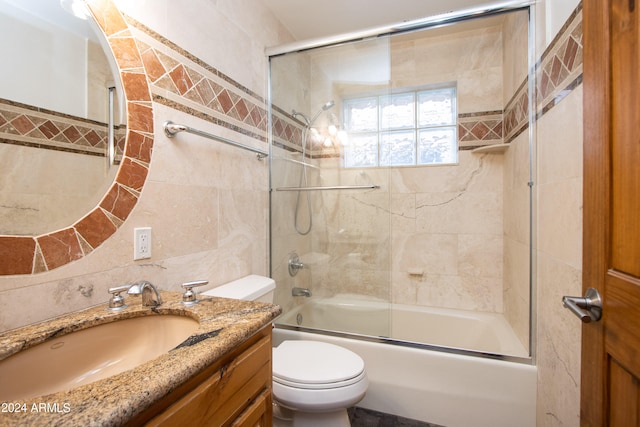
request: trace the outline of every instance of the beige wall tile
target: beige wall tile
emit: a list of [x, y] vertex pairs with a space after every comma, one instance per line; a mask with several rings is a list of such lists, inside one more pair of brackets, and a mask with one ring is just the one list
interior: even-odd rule
[[553, 183], [574, 178], [581, 178], [583, 174], [583, 164], [582, 160], [583, 150], [582, 106], [583, 94], [582, 86], [579, 86], [560, 103], [538, 121], [538, 144], [537, 148], [539, 184]]
[[[149, 169], [149, 177], [141, 193], [139, 202], [127, 220], [106, 242], [82, 259], [46, 273], [32, 276], [0, 277], [0, 330], [10, 329], [96, 304], [107, 303], [107, 288], [143, 279], [150, 280], [162, 289], [177, 289], [182, 281], [205, 279], [216, 285], [250, 274], [268, 274], [268, 162], [258, 162], [252, 154], [192, 135], [182, 134], [171, 140], [165, 137], [161, 127], [163, 120], [172, 120], [250, 145], [265, 146], [263, 142], [154, 102], [153, 107], [156, 140]], [[238, 83], [260, 94], [266, 93], [266, 69], [265, 46], [290, 41], [290, 36], [265, 8], [251, 2], [214, 2], [197, 0], [188, 7], [178, 8], [171, 2], [161, 0], [152, 2], [117, 2], [127, 15], [160, 34], [182, 49], [229, 76]], [[152, 226], [152, 259], [133, 262], [133, 227]], [[33, 310], [14, 309], [13, 301], [22, 299], [26, 291], [37, 303]], [[148, 41], [151, 36], [136, 28], [136, 34]], [[173, 100], [190, 105], [188, 100], [178, 98]], [[160, 41], [153, 42], [165, 48]]]

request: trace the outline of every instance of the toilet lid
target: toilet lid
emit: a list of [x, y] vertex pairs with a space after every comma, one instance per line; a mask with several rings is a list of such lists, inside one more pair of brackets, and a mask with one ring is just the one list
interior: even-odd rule
[[364, 362], [361, 357], [351, 351], [336, 345], [316, 341], [293, 340], [282, 342], [279, 346], [273, 349], [273, 376], [276, 381], [280, 380], [289, 383], [325, 385], [347, 381], [363, 374], [364, 368]]

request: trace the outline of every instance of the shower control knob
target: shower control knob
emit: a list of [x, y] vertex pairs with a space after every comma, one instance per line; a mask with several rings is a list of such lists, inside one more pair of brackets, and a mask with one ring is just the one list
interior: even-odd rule
[[298, 255], [294, 253], [290, 256], [288, 263], [288, 270], [291, 277], [295, 276], [298, 272], [298, 270], [305, 268], [309, 268], [305, 264], [301, 262]]

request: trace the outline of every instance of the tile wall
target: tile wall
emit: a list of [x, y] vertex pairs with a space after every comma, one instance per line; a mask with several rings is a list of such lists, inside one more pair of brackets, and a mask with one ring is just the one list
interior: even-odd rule
[[125, 152], [114, 183], [97, 207], [72, 225], [50, 233], [33, 237], [27, 236], [0, 236], [0, 274], [5, 275], [37, 273], [46, 272], [82, 258], [108, 239], [128, 216], [136, 204], [147, 174], [153, 140], [151, 132], [153, 120], [149, 94], [145, 80], [142, 84], [136, 77], [143, 75], [142, 64], [133, 40], [122, 17], [109, 1], [93, 3], [93, 7], [101, 7], [106, 12], [99, 16], [97, 20], [115, 51], [119, 53], [116, 60], [121, 71], [122, 83], [127, 96], [128, 134]]
[[[263, 47], [290, 41], [287, 34], [269, 13], [249, 0], [218, 4], [197, 0], [192, 11], [172, 8], [170, 1], [121, 3], [135, 37], [118, 34], [116, 43], [123, 52], [153, 52], [163, 68], [151, 88], [154, 100], [141, 98], [132, 106], [133, 114], [149, 117], [148, 111], [153, 110], [153, 128], [139, 127], [142, 122], [134, 120], [129, 136], [130, 161], [127, 177], [141, 177], [140, 184], [122, 181], [99, 212], [84, 219], [86, 235], [78, 229], [64, 232], [77, 242], [70, 253], [64, 235], [50, 235], [52, 252], [72, 254], [59, 260], [48, 259], [42, 240], [42, 255], [34, 259], [35, 241], [15, 240], [1, 252], [4, 277], [0, 277], [0, 329], [5, 330], [107, 301], [106, 288], [146, 277], [165, 289], [174, 289], [182, 280], [207, 279], [216, 285], [249, 273], [267, 274], [267, 170], [255, 158], [190, 137], [181, 138], [179, 144], [163, 137], [160, 121], [168, 118], [260, 146], [264, 142], [260, 118], [246, 122], [243, 107], [226, 117], [224, 102], [211, 104], [207, 84], [215, 94], [218, 85], [228, 91], [229, 99], [242, 99], [244, 104], [261, 108], [266, 86]], [[579, 7], [562, 29], [551, 29], [557, 40], [550, 44], [537, 70], [545, 72], [553, 85], [540, 88], [545, 100], [536, 103], [544, 110], [537, 123], [538, 164], [537, 285], [538, 426], [579, 425], [579, 324], [560, 307], [559, 296], [580, 293], [581, 154], [580, 17]], [[144, 262], [131, 261], [133, 227], [153, 225], [154, 258]], [[128, 72], [124, 80], [139, 83], [129, 86], [134, 94], [152, 61], [119, 65]], [[205, 94], [183, 96], [205, 79]], [[178, 74], [170, 63], [181, 64], [192, 85]], [[544, 32], [544, 14], [540, 14], [538, 35]], [[547, 4], [547, 16], [554, 14], [553, 5]], [[35, 270], [41, 272], [34, 275], [15, 275]], [[16, 302], [28, 299], [29, 309]], [[202, 46], [201, 39], [212, 40], [208, 46]], [[7, 260], [14, 253], [29, 254]], [[539, 41], [541, 53], [548, 43]], [[83, 236], [82, 246], [76, 236]]]
[[536, 364], [538, 368], [537, 426], [580, 426], [580, 382], [581, 324], [561, 303], [562, 295], [582, 295], [582, 150], [583, 139], [582, 106], [583, 100], [582, 83], [582, 3], [576, 0], [571, 2], [547, 2], [537, 7], [540, 18], [539, 33], [549, 35], [546, 42], [538, 40], [541, 56], [537, 69], [539, 86], [537, 103], [537, 171], [536, 284], [537, 317], [535, 338], [537, 342]]
[[[264, 93], [267, 89], [264, 47], [291, 41], [290, 36], [267, 9], [252, 2], [234, 2], [233, 6], [203, 2], [176, 10], [170, 2], [136, 3], [118, 2], [119, 13], [112, 0], [95, 0], [90, 3], [117, 56], [128, 101], [129, 126], [126, 151], [115, 184], [97, 208], [71, 227], [34, 238], [0, 237], [0, 307], [0, 329], [5, 330], [108, 301], [107, 288], [142, 279], [150, 280], [161, 288], [178, 290], [181, 282], [200, 278], [216, 285], [250, 274], [268, 274], [268, 166], [250, 153], [187, 134], [170, 139], [163, 134], [162, 121], [171, 120], [250, 145], [266, 148]], [[153, 258], [133, 262], [133, 227], [152, 226]], [[216, 43], [220, 36], [210, 37], [212, 44], [205, 49], [201, 40], [211, 31], [231, 36], [224, 44]], [[189, 22], [190, 31], [175, 31], [175, 21]], [[16, 302], [26, 295], [33, 309], [26, 310]], [[230, 49], [237, 56], [219, 55], [221, 49]], [[216, 19], [216, 28], [211, 27], [211, 19]]]
[[[287, 287], [298, 286], [311, 287], [317, 296], [345, 293], [363, 294], [403, 304], [436, 306], [503, 313], [503, 155], [471, 154], [472, 147], [505, 143], [503, 116], [510, 117], [508, 143], [527, 126], [527, 85], [522, 83], [526, 70], [526, 30], [524, 38], [524, 69], [516, 86], [507, 88], [512, 91], [503, 112], [503, 22], [493, 20], [488, 27], [457, 31], [452, 35], [438, 31], [434, 37], [423, 37], [418, 33], [391, 38], [391, 87], [409, 87], [455, 80], [458, 86], [459, 166], [415, 167], [357, 170], [342, 169], [339, 151], [321, 148], [311, 152], [309, 161], [321, 169], [313, 171], [311, 185], [350, 185], [372, 183], [382, 185], [376, 192], [326, 192], [312, 193], [314, 225], [311, 240], [296, 236], [291, 225], [296, 199], [291, 196], [287, 205], [274, 212], [275, 242], [274, 276]], [[306, 76], [314, 75], [314, 86], [308, 89], [318, 99], [327, 98], [329, 92], [337, 102], [339, 116], [340, 100], [351, 92], [368, 88], [331, 81], [322, 72], [326, 51], [306, 56], [296, 53], [297, 62], [286, 57], [287, 66], [280, 66], [275, 59], [276, 70], [292, 79], [297, 74], [304, 83]], [[287, 118], [283, 108], [277, 111], [276, 136], [279, 146], [295, 151], [301, 135], [299, 122]], [[287, 254], [294, 251], [315, 265], [294, 279], [289, 278], [286, 271]], [[286, 175], [290, 178], [289, 186], [296, 186], [300, 166], [291, 162], [277, 180], [282, 186]], [[358, 50], [346, 53], [342, 47], [334, 55], [346, 57], [359, 54]], [[286, 87], [286, 78], [276, 74], [276, 87]], [[292, 303], [285, 290], [281, 290], [284, 304]], [[295, 105], [296, 99], [282, 99], [298, 109], [308, 110]], [[522, 272], [526, 285], [527, 268]], [[286, 195], [276, 195], [285, 201]], [[306, 211], [304, 202], [299, 209]]]
[[[579, 410], [579, 326], [558, 301], [563, 294], [580, 294], [581, 200], [582, 105], [581, 82], [582, 63], [581, 10], [579, 2], [574, 3], [578, 6], [560, 19], [564, 24], [547, 30], [549, 23], [557, 19], [555, 6], [547, 4], [546, 16], [538, 10], [536, 31], [537, 35], [551, 33], [548, 42], [538, 42], [536, 71], [538, 85], [536, 102], [537, 122], [533, 131], [536, 141], [533, 177], [538, 201], [534, 208], [534, 255], [535, 269], [533, 281], [537, 312], [533, 327], [537, 350], [535, 356], [540, 369], [538, 417], [542, 425], [577, 425]], [[512, 146], [503, 157], [503, 178], [504, 238], [502, 244], [505, 286], [500, 296], [462, 299], [462, 301], [480, 301], [486, 310], [500, 307], [489, 301], [502, 301], [504, 312], [524, 344], [528, 345], [530, 285], [528, 277], [530, 252], [529, 225], [529, 168], [516, 165], [528, 165], [529, 139], [527, 82], [523, 78], [527, 71], [527, 58], [513, 64], [514, 55], [505, 55], [504, 60], [505, 108], [493, 110], [504, 114], [503, 139]], [[391, 246], [393, 254], [408, 254], [398, 269], [400, 277], [414, 285], [393, 287], [395, 301], [430, 303], [434, 298], [446, 299], [446, 293], [419, 291], [420, 278], [405, 276], [407, 269], [419, 263], [429, 265], [431, 259], [421, 258], [421, 253], [429, 253], [433, 247], [413, 244], [412, 236], [409, 232], [402, 241], [395, 241]], [[401, 194], [391, 198], [394, 229], [400, 231], [408, 225], [413, 232], [415, 225], [415, 203], [403, 200]], [[327, 238], [319, 235], [312, 245], [292, 235], [280, 262], [286, 264], [286, 249], [315, 252]], [[504, 40], [506, 52], [525, 49], [529, 38], [507, 29], [509, 36]], [[389, 290], [373, 285], [379, 276], [369, 277], [365, 290], [375, 295]], [[288, 69], [309, 75], [308, 64], [289, 65]], [[433, 241], [435, 249], [442, 250], [453, 247], [451, 243]], [[366, 172], [370, 179], [385, 183], [388, 177]], [[334, 217], [318, 208], [317, 215], [320, 222]], [[323, 183], [335, 183], [334, 175], [316, 178]], [[291, 166], [289, 175], [295, 184], [297, 166]], [[365, 205], [365, 199], [352, 196], [353, 204]], [[517, 20], [507, 25], [515, 29], [523, 24]], [[444, 283], [441, 287], [428, 288], [449, 290], [456, 289]], [[337, 162], [331, 156], [323, 156], [322, 162]], [[345, 182], [354, 183], [356, 178], [347, 173]], [[493, 295], [484, 287], [478, 287], [480, 294]], [[343, 229], [339, 224], [330, 228], [334, 233]], [[406, 181], [418, 185], [420, 176]], [[298, 283], [310, 283], [309, 277], [298, 279]], [[353, 229], [347, 215], [342, 221]], [[485, 265], [488, 259], [482, 259], [477, 265]], [[448, 264], [442, 263], [438, 267], [446, 270]], [[379, 259], [374, 256], [368, 258], [372, 263]], [[351, 262], [348, 258], [343, 257], [338, 261]], [[284, 224], [279, 233], [286, 234]], [[284, 276], [281, 282], [289, 284]], [[362, 254], [360, 246], [355, 252]], [[475, 264], [464, 263], [468, 268]]]

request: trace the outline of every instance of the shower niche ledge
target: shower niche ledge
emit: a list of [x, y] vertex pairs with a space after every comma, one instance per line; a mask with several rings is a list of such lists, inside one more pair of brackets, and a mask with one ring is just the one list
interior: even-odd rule
[[503, 154], [510, 146], [510, 144], [503, 143], [501, 144], [495, 144], [491, 145], [481, 146], [470, 151], [475, 154]]

